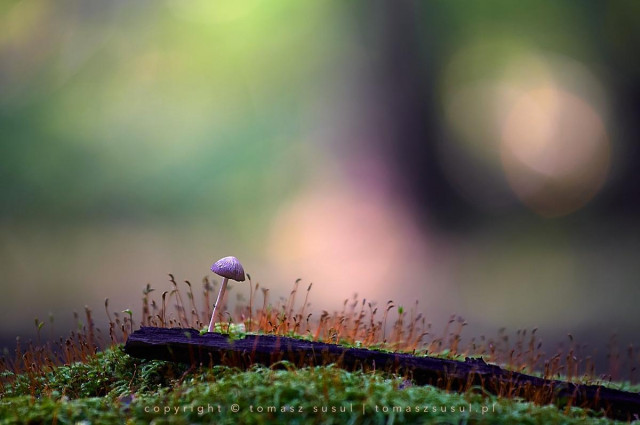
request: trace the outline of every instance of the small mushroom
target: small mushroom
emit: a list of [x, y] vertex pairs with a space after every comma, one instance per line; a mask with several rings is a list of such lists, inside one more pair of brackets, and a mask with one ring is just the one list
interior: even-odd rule
[[238, 259], [232, 256], [221, 258], [211, 266], [211, 271], [223, 278], [220, 290], [213, 308], [213, 311], [208, 329], [209, 332], [213, 332], [214, 328], [215, 318], [217, 308], [222, 302], [228, 281], [230, 279], [240, 282], [245, 280], [245, 273], [243, 268]]

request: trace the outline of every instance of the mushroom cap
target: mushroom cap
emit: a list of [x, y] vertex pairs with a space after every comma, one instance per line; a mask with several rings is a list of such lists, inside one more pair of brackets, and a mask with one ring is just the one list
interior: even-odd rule
[[221, 259], [214, 263], [211, 267], [211, 271], [215, 273], [220, 276], [240, 282], [245, 280], [245, 273], [243, 267], [237, 258], [232, 256], [228, 256]]

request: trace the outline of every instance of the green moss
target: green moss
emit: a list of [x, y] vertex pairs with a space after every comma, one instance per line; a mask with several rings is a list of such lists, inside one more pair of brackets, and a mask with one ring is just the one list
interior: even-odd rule
[[553, 406], [544, 406], [470, 393], [466, 394], [449, 393], [430, 387], [414, 386], [400, 378], [360, 372], [349, 372], [332, 366], [297, 369], [286, 363], [279, 364], [285, 369], [277, 370], [257, 366], [245, 371], [224, 367], [194, 370], [167, 362], [138, 360], [127, 356], [119, 346], [96, 355], [86, 362], [61, 367], [39, 378], [19, 376], [11, 383], [5, 383], [4, 393], [0, 399], [0, 423], [75, 423], [84, 419], [92, 424], [151, 423], [214, 423], [218, 424], [343, 423], [374, 424], [409, 423], [574, 424], [614, 424], [610, 420], [590, 416], [580, 408], [564, 412]]
[[148, 361], [135, 359], [125, 354], [121, 345], [97, 353], [95, 356], [90, 357], [86, 363], [79, 362], [65, 366], [61, 366], [52, 371], [40, 376], [17, 375], [15, 381], [5, 387], [3, 397], [26, 395], [37, 397], [66, 397], [72, 399], [84, 397], [99, 397], [109, 395], [120, 395], [153, 390], [159, 386], [168, 386], [174, 377], [179, 376], [187, 370], [185, 366], [167, 362], [157, 361]]

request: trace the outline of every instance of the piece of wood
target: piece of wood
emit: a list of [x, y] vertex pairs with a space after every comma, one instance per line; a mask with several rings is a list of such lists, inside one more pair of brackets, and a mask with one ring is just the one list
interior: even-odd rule
[[133, 357], [208, 365], [226, 365], [245, 368], [255, 364], [272, 366], [286, 360], [297, 366], [327, 365], [333, 363], [348, 370], [378, 370], [406, 376], [418, 385], [430, 385], [454, 391], [464, 391], [480, 387], [490, 393], [506, 397], [518, 397], [541, 404], [554, 403], [560, 406], [570, 405], [601, 411], [608, 417], [623, 420], [634, 420], [640, 416], [640, 393], [632, 393], [596, 385], [588, 385], [545, 379], [503, 369], [486, 363], [481, 359], [467, 358], [464, 362], [438, 358], [356, 348], [273, 335], [248, 335], [242, 339], [230, 340], [226, 334], [208, 333], [202, 335], [193, 329], [143, 327], [130, 335], [125, 345], [125, 352]]

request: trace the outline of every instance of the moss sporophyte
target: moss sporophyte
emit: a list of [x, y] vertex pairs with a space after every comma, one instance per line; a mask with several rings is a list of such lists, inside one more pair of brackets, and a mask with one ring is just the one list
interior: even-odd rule
[[[225, 356], [225, 364], [182, 364], [169, 361], [136, 359], [124, 353], [122, 344], [135, 332], [145, 327], [186, 329], [196, 337], [223, 334], [228, 344], [236, 344], [257, 336], [291, 338], [310, 343], [322, 342], [346, 349], [366, 349], [370, 353], [396, 353], [418, 358], [438, 358], [465, 363], [476, 361], [543, 378], [563, 379], [566, 383], [601, 385], [634, 393], [640, 391], [634, 371], [640, 361], [637, 350], [611, 351], [612, 370], [628, 372], [628, 380], [622, 382], [596, 370], [595, 364], [573, 340], [549, 354], [542, 349], [542, 340], [536, 331], [519, 330], [513, 335], [502, 329], [496, 337], [476, 336], [462, 340], [461, 334], [467, 322], [453, 315], [442, 331], [434, 328], [420, 311], [417, 303], [410, 308], [395, 308], [392, 300], [381, 306], [357, 297], [345, 300], [340, 311], [314, 311], [308, 301], [312, 285], [308, 285], [302, 306], [295, 297], [301, 280], [295, 282], [289, 297], [270, 303], [268, 289], [252, 283], [249, 274], [249, 302], [224, 303], [224, 288], [228, 279], [244, 280], [244, 270], [238, 261], [235, 276], [222, 276], [222, 284], [205, 277], [199, 293], [188, 280], [181, 284], [170, 274], [170, 290], [156, 291], [148, 283], [142, 292], [142, 314], [138, 317], [133, 308], [114, 313], [104, 301], [109, 327], [106, 333], [95, 327], [92, 310], [85, 307], [85, 318], [75, 315], [77, 326], [66, 338], [39, 341], [52, 330], [53, 318], [46, 322], [35, 320], [38, 343], [19, 341], [12, 353], [6, 349], [0, 361], [0, 424], [27, 423], [73, 423], [84, 420], [94, 423], [147, 423], [154, 422], [189, 423], [387, 423], [524, 423], [611, 424], [616, 422], [603, 417], [605, 412], [576, 408], [571, 397], [556, 401], [556, 405], [537, 405], [544, 397], [525, 403], [505, 394], [499, 398], [478, 385], [459, 393], [416, 384], [414, 376], [386, 371], [379, 365], [368, 371], [359, 366], [346, 371], [333, 365], [306, 364], [304, 356], [269, 367], [248, 364], [243, 357]], [[220, 289], [213, 314], [211, 293]], [[206, 320], [219, 315], [227, 320]]]

